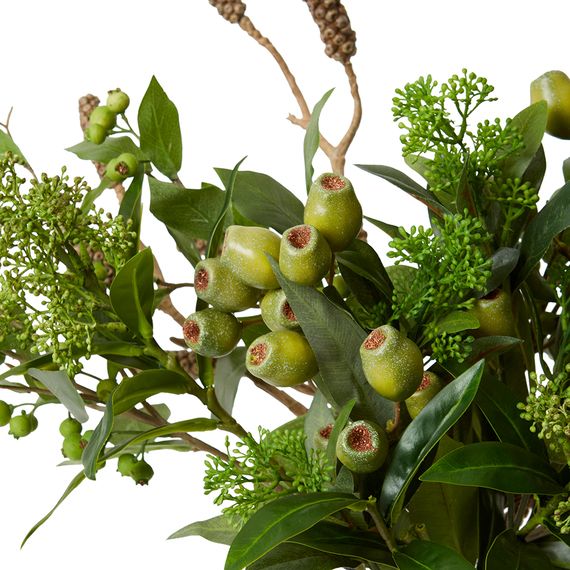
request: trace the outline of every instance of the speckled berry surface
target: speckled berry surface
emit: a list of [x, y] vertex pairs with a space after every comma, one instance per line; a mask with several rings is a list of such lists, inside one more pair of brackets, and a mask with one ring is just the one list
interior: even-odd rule
[[232, 313], [226, 313], [212, 309], [204, 309], [189, 316], [183, 324], [183, 334], [186, 344], [196, 353], [206, 357], [217, 358], [227, 355], [235, 348], [241, 337], [242, 326]]
[[389, 445], [386, 433], [382, 428], [373, 422], [365, 421], [357, 421], [345, 427], [337, 439], [336, 450], [337, 457], [347, 468], [356, 473], [363, 474], [370, 473], [380, 468], [386, 459]]
[[302, 333], [300, 325], [292, 310], [282, 289], [274, 289], [266, 293], [262, 300], [260, 305], [262, 318], [267, 327], [273, 331], [286, 330], [290, 330]]
[[494, 291], [476, 301], [474, 307], [467, 312], [471, 314], [477, 318], [480, 324], [480, 328], [470, 331], [475, 338], [479, 338], [487, 336], [516, 336], [515, 325], [510, 295], [506, 291], [499, 289], [495, 289]]
[[412, 419], [415, 419], [425, 407], [445, 386], [445, 384], [441, 378], [432, 372], [427, 371], [423, 374], [421, 384], [416, 391], [408, 398], [405, 401], [407, 409]]

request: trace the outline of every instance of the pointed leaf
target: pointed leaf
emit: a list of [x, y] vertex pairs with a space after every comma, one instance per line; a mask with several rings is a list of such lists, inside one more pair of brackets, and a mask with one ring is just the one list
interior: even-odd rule
[[383, 231], [388, 235], [393, 238], [400, 237], [399, 230], [398, 226], [390, 224], [371, 218], [367, 216], [362, 216], [369, 222]]
[[461, 556], [449, 548], [438, 543], [425, 540], [415, 540], [404, 546], [396, 548], [393, 553], [394, 558], [400, 570], [474, 570], [474, 567]]
[[463, 414], [471, 403], [477, 391], [483, 370], [483, 362], [479, 362], [458, 378], [446, 386], [422, 411], [407, 428], [397, 445], [385, 478], [379, 502], [380, 511], [383, 517], [392, 524], [395, 519], [398, 503], [424, 459], [441, 438], [455, 423]]
[[330, 434], [326, 452], [326, 457], [329, 464], [335, 466], [336, 464], [336, 446], [338, 438], [348, 421], [356, 400], [353, 399], [346, 404], [339, 414], [334, 424]]
[[212, 542], [221, 544], [230, 545], [239, 531], [229, 522], [228, 516], [220, 515], [207, 520], [194, 522], [182, 528], [168, 537], [168, 540], [173, 539], [191, 536], [200, 536]]
[[493, 253], [490, 259], [492, 260], [491, 276], [487, 282], [485, 289], [480, 292], [478, 296], [479, 298], [499, 287], [508, 275], [510, 275], [517, 265], [520, 254], [519, 249], [505, 247], [501, 247]]
[[3, 154], [9, 151], [14, 155], [16, 154], [25, 159], [21, 151], [10, 136], [6, 133], [0, 129], [0, 155], [5, 155]]
[[140, 161], [148, 160], [148, 158], [128, 136], [116, 137], [106, 137], [106, 139], [102, 144], [98, 145], [86, 140], [66, 149], [68, 151], [73, 153], [81, 159], [96, 161], [105, 164], [124, 153], [128, 153], [132, 154]]
[[217, 360], [214, 378], [214, 384], [216, 396], [221, 406], [228, 414], [232, 414], [235, 397], [238, 389], [240, 379], [247, 374], [247, 370], [245, 365], [246, 347], [238, 347], [228, 355]]
[[326, 398], [320, 390], [318, 390], [314, 396], [309, 409], [305, 417], [304, 431], [307, 436], [305, 442], [305, 446], [308, 454], [314, 448], [313, 441], [314, 434], [319, 430], [335, 422], [334, 419], [328, 406]]
[[[135, 256], [138, 252], [140, 248], [140, 237], [142, 213], [142, 204], [141, 200], [143, 183], [144, 178], [143, 169], [140, 167], [124, 195], [120, 205], [119, 214], [126, 221], [131, 220], [132, 224], [129, 231], [135, 232], [136, 236], [132, 241], [134, 243], [130, 249], [129, 259]], [[150, 177], [149, 180], [155, 180]]]
[[497, 537], [487, 555], [485, 569], [488, 570], [503, 570], [507, 568], [510, 570], [553, 570], [552, 563], [546, 554], [540, 550], [536, 544], [527, 543], [522, 539], [517, 538], [514, 530], [508, 529]]
[[437, 323], [438, 333], [439, 334], [443, 333], [452, 334], [466, 330], [479, 328], [480, 324], [476, 317], [464, 311], [453, 311], [444, 317]]

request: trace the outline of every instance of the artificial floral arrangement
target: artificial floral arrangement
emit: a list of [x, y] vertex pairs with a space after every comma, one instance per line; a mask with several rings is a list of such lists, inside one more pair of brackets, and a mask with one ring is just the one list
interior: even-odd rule
[[[570, 248], [570, 159], [564, 163], [565, 185], [558, 189], [540, 189], [546, 168], [543, 135], [570, 140], [570, 79], [560, 71], [547, 72], [531, 84], [531, 105], [504, 122], [486, 114], [494, 90], [486, 79], [464, 69], [441, 84], [428, 75], [396, 90], [392, 111], [402, 130], [402, 151], [408, 167], [424, 179], [423, 185], [388, 165], [357, 165], [364, 171], [388, 181], [427, 207], [428, 221], [419, 227], [399, 228], [361, 208], [358, 190], [344, 174], [345, 154], [360, 124], [361, 104], [351, 58], [356, 53], [356, 37], [343, 4], [336, 0], [305, 0], [326, 46], [325, 53], [345, 67], [354, 103], [353, 121], [337, 147], [319, 133], [319, 117], [330, 91], [311, 110], [275, 47], [252, 24], [241, 1], [210, 1], [225, 19], [238, 25], [275, 57], [298, 100], [303, 117], [289, 119], [306, 130], [304, 151], [307, 197], [305, 203], [267, 174], [218, 167], [221, 185], [187, 189], [178, 177], [183, 154], [177, 108], [153, 76], [137, 114], [137, 130], [130, 125], [130, 97], [118, 88], [109, 92], [105, 106], [92, 96], [82, 99], [85, 139], [68, 150], [98, 166], [102, 183], [95, 189], [65, 174], [37, 176], [9, 132], [9, 120], [0, 127], [0, 260], [0, 356], [2, 393], [26, 392], [38, 399], [18, 407], [0, 400], [0, 422], [14, 438], [28, 437], [38, 426], [36, 411], [43, 405], [63, 405], [68, 416], [60, 425], [63, 457], [81, 467], [54, 509], [28, 532], [24, 544], [76, 487], [111, 465], [139, 485], [149, 484], [154, 473], [148, 455], [165, 449], [207, 452], [204, 488], [223, 513], [207, 521], [193, 521], [170, 537], [199, 536], [230, 545], [225, 569], [426, 569], [567, 568], [570, 563]], [[181, 316], [168, 297], [179, 285], [165, 282], [151, 250], [140, 243], [142, 187], [150, 186], [151, 211], [165, 226], [194, 271], [195, 313]], [[247, 433], [232, 414], [233, 400], [245, 375], [297, 416], [279, 429]], [[157, 394], [192, 395], [204, 405], [204, 416], [171, 420], [168, 406], [146, 401]], [[152, 317], [159, 309], [174, 318], [180, 351], [165, 351], [156, 340]], [[388, 267], [366, 239], [363, 223], [374, 225], [391, 236]], [[115, 218], [93, 207], [98, 197], [113, 186], [121, 203]], [[224, 450], [214, 448], [198, 435], [217, 429], [229, 433]], [[311, 163], [319, 147], [331, 160], [331, 170], [316, 176]], [[105, 378], [87, 372], [89, 356], [98, 354], [108, 362]], [[87, 407], [103, 413], [95, 431], [83, 432]], [[313, 397], [308, 410], [283, 388], [292, 388]], [[551, 196], [544, 207], [537, 211], [539, 191]]]

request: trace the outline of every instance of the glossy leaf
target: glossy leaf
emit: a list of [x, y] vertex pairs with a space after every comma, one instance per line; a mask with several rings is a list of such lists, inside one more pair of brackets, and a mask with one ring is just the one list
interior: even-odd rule
[[460, 448], [448, 454], [433, 465], [419, 478], [423, 481], [430, 481], [473, 486], [479, 486], [509, 493], [529, 493], [551, 495], [561, 493], [562, 489], [558, 482], [557, 473], [546, 460], [518, 446], [503, 442], [485, 441]]
[[148, 160], [148, 158], [130, 138], [126, 136], [118, 137], [107, 137], [105, 141], [100, 145], [96, 145], [89, 141], [85, 140], [80, 143], [66, 149], [68, 151], [73, 153], [81, 159], [99, 162], [106, 164], [113, 159], [124, 153], [128, 153], [132, 154], [140, 161]]
[[152, 325], [152, 312], [154, 297], [153, 275], [154, 271], [154, 260], [151, 249], [147, 247], [128, 261], [114, 278], [110, 290], [110, 300], [116, 313], [130, 330], [134, 334], [143, 339], [151, 339], [153, 334]]
[[395, 449], [385, 477], [379, 502], [379, 510], [385, 520], [393, 524], [398, 515], [399, 501], [403, 500], [404, 494], [413, 477], [428, 454], [442, 437], [464, 413], [471, 403], [478, 388], [483, 369], [483, 362], [476, 364], [437, 394], [408, 427], [401, 437]]
[[552, 540], [544, 539], [535, 543], [540, 549], [549, 559], [554, 569], [570, 569], [570, 547], [564, 543], [558, 540]]
[[424, 540], [415, 540], [404, 546], [398, 547], [393, 551], [393, 556], [400, 570], [474, 570], [474, 567], [464, 558], [451, 549], [435, 542]]
[[367, 216], [363, 216], [363, 218], [386, 233], [389, 237], [395, 238], [400, 236], [398, 226], [386, 223]]
[[241, 570], [283, 542], [306, 530], [327, 516], [345, 508], [352, 506], [362, 501], [352, 495], [327, 492], [316, 492], [282, 497], [268, 503], [253, 514], [235, 538], [230, 548], [224, 570]]
[[[264, 174], [248, 171], [241, 171], [237, 176], [234, 187], [233, 200], [234, 205], [241, 215], [259, 225], [272, 228], [280, 234], [293, 226], [303, 224], [304, 205], [296, 196], [272, 178]], [[223, 169], [215, 168], [216, 172], [226, 186], [230, 179], [231, 171]]]
[[548, 458], [544, 442], [529, 430], [531, 423], [520, 417], [521, 412], [516, 407], [520, 400], [506, 385], [489, 374], [483, 374], [479, 390], [476, 395], [475, 401], [487, 419], [500, 440], [526, 449], [544, 459]]
[[198, 521], [190, 524], [182, 528], [168, 537], [168, 539], [184, 538], [190, 536], [200, 536], [212, 542], [221, 544], [230, 545], [237, 534], [238, 530], [234, 528], [227, 517], [223, 515], [220, 515], [204, 521]]
[[319, 147], [320, 138], [319, 123], [319, 119], [323, 108], [334, 89], [330, 89], [315, 106], [311, 114], [309, 123], [307, 127], [304, 139], [304, 155], [305, 177], [307, 192], [308, 194], [312, 182], [314, 171], [312, 164], [313, 159]]
[[503, 570], [507, 568], [510, 570], [553, 570], [552, 563], [546, 554], [540, 550], [538, 546], [526, 542], [522, 539], [517, 538], [514, 530], [508, 529], [497, 537], [487, 555], [485, 570]]
[[313, 379], [332, 406], [339, 412], [352, 398], [356, 400], [351, 419], [367, 419], [383, 425], [394, 416], [394, 403], [383, 398], [370, 386], [363, 373], [359, 350], [367, 335], [363, 329], [345, 312], [332, 303], [321, 293], [314, 288], [292, 283], [281, 274], [278, 263], [267, 255], [269, 261], [302, 328], [315, 354], [321, 372]]
[[176, 106], [168, 97], [154, 76], [153, 76], [139, 107], [138, 116], [138, 124], [140, 132], [140, 143], [141, 149], [148, 157], [160, 172], [172, 180], [175, 179], [182, 163], [182, 142], [178, 112]]
[[445, 316], [437, 323], [438, 333], [440, 334], [444, 332], [448, 334], [452, 334], [466, 330], [479, 328], [480, 324], [476, 317], [464, 311], [453, 311]]
[[516, 266], [520, 255], [518, 249], [506, 247], [501, 247], [493, 253], [490, 259], [492, 260], [491, 276], [487, 282], [485, 289], [479, 292], [478, 297], [481, 297], [492, 291], [501, 285], [507, 276], [510, 275]]
[[215, 394], [221, 406], [228, 414], [232, 414], [233, 407], [240, 380], [247, 372], [245, 364], [246, 347], [238, 347], [232, 351], [229, 355], [218, 359], [216, 365], [214, 379]]
[[[131, 182], [122, 199], [119, 211], [119, 215], [126, 221], [131, 220], [132, 224], [129, 230], [136, 233], [136, 238], [132, 240], [133, 244], [130, 250], [129, 259], [133, 257], [137, 254], [140, 248], [140, 237], [142, 213], [142, 204], [141, 199], [144, 176], [142, 167], [139, 170]], [[148, 180], [154, 180], [152, 177]]]
[[208, 240], [212, 229], [218, 218], [225, 200], [225, 192], [210, 184], [205, 184], [198, 190], [183, 188], [174, 184], [160, 181], [149, 177], [149, 184], [151, 200], [150, 209], [154, 216], [161, 221], [168, 227], [188, 237]]
[[89, 418], [85, 408], [84, 402], [73, 385], [68, 375], [64, 370], [52, 371], [31, 368], [27, 371], [31, 376], [41, 382], [67, 409], [78, 421], [82, 423], [86, 422]]
[[437, 215], [441, 217], [445, 214], [452, 213], [442, 205], [434, 196], [431, 192], [418, 184], [412, 179], [397, 169], [388, 166], [378, 165], [361, 165], [357, 164], [356, 166], [361, 169], [384, 179], [398, 187], [424, 204]]

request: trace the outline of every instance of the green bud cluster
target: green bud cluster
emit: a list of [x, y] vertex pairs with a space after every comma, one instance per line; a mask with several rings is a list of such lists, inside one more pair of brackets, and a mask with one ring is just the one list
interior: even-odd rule
[[570, 498], [560, 502], [557, 507], [554, 511], [552, 517], [554, 521], [559, 528], [561, 534], [570, 534], [570, 517], [567, 515], [570, 510]]

